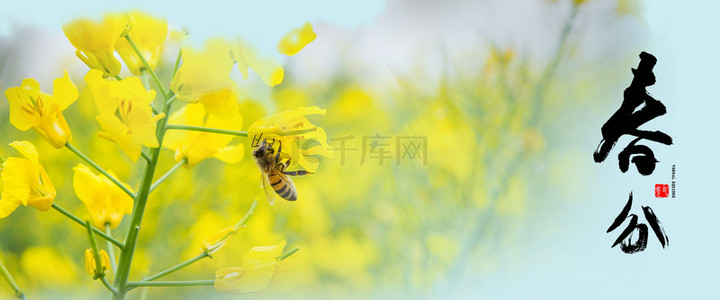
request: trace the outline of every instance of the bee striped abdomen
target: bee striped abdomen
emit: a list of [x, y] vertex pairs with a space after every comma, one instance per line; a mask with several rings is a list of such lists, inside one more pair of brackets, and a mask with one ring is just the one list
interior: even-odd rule
[[267, 177], [270, 184], [273, 190], [282, 198], [289, 201], [293, 201], [297, 199], [297, 195], [294, 187], [290, 180], [282, 177], [275, 172], [270, 172]]

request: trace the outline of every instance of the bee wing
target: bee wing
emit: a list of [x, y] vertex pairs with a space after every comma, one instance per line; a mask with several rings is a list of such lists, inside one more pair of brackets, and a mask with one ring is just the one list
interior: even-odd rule
[[267, 200], [270, 205], [273, 205], [275, 201], [275, 192], [272, 188], [270, 184], [266, 174], [262, 173], [264, 174], [261, 174], [262, 179], [261, 177], [264, 192]]

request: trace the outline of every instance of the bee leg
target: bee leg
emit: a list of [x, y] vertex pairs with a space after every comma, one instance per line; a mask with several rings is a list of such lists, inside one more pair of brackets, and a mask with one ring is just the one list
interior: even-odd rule
[[[279, 141], [279, 145], [276, 157], [275, 159], [276, 163], [280, 163], [280, 155], [282, 147], [282, 145], [281, 141]], [[289, 165], [289, 159], [287, 164]]]
[[[262, 138], [263, 133], [261, 132], [259, 136], [258, 137], [257, 135], [253, 137], [253, 140], [251, 144], [251, 147], [255, 147], [259, 146], [259, 143]], [[256, 138], [257, 137], [257, 140]]]
[[291, 176], [301, 176], [309, 174], [313, 174], [312, 172], [308, 172], [304, 170], [298, 170], [294, 171], [281, 171], [283, 174]]

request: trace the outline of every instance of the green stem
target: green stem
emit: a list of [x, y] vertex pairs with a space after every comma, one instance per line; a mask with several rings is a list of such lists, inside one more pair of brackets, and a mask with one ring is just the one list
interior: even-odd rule
[[4, 162], [6, 160], [0, 153], [0, 164]]
[[[119, 248], [122, 249], [124, 248], [124, 244], [118, 241], [96, 228], [92, 227], [93, 232]], [[56, 210], [69, 218], [79, 224], [85, 226], [85, 222], [70, 213], [55, 203], [51, 206]]]
[[[247, 137], [249, 132], [245, 131], [238, 131], [222, 129], [202, 127], [198, 126], [182, 125], [171, 124], [166, 126], [166, 130], [178, 130], [199, 131], [206, 132], [223, 134]], [[312, 132], [318, 130], [315, 128], [309, 128], [307, 129], [295, 130], [282, 133], [278, 133], [279, 136], [289, 136], [302, 134]]]
[[182, 55], [182, 49], [180, 49], [180, 50], [176, 59], [176, 61], [173, 70], [171, 78], [171, 82], [173, 80], [176, 73], [179, 67]]
[[185, 158], [179, 162], [177, 163], [168, 171], [154, 183], [152, 185], [150, 188], [150, 192], [154, 191], [158, 186], [168, 178], [183, 165], [187, 163], [187, 159]]
[[[207, 252], [204, 252], [184, 262], [160, 272], [152, 276], [146, 278], [141, 281], [152, 281], [172, 273], [200, 260], [206, 257], [211, 257]], [[244, 216], [234, 227], [235, 230], [246, 224], [249, 219], [253, 214], [256, 208], [257, 204], [257, 200], [255, 200]]]
[[127, 285], [130, 289], [138, 287], [143, 287], [147, 286], [156, 287], [166, 287], [189, 286], [209, 286], [214, 285], [215, 280], [197, 280], [193, 281], [142, 281], [128, 282]]
[[240, 227], [245, 225], [249, 219], [253, 214], [256, 208], [258, 202], [259, 201], [255, 200], [254, 201], [251, 205], [251, 206], [248, 210], [244, 216], [234, 227], [235, 230], [238, 230]]
[[202, 259], [206, 257], [207, 257], [211, 256], [205, 252], [202, 252], [202, 253], [184, 262], [172, 267], [158, 273], [152, 276], [146, 278], [140, 281], [143, 282], [152, 281], [172, 273], [185, 267]]
[[174, 95], [167, 101], [166, 105], [170, 105], [176, 101], [177, 99], [176, 95]]
[[201, 127], [197, 126], [183, 125], [177, 125], [171, 124], [166, 126], [166, 130], [178, 130], [199, 131], [206, 132], [223, 134], [239, 136], [247, 137], [248, 136], [246, 131], [238, 131], [221, 129]]
[[142, 76], [143, 87], [144, 86], [146, 90], [150, 90], [150, 87], [149, 82], [147, 77], [147, 73], [144, 68], [143, 70], [142, 68], [141, 72]]
[[115, 295], [119, 294], [118, 293], [118, 290], [110, 284], [104, 276], [103, 278], [102, 276], [101, 281], [106, 287], [107, 288]]
[[290, 250], [289, 250], [286, 252], [277, 257], [277, 261], [281, 261], [287, 258], [295, 253], [301, 249], [299, 248], [301, 247], [297, 246]]
[[155, 106], [151, 104], [152, 105], [150, 105], [154, 115], [160, 114], [159, 113], [159, 112], [155, 107]]
[[146, 71], [150, 74], [158, 88], [163, 96], [164, 99], [167, 99], [167, 92], [163, 86], [161, 82], [144, 57], [133, 41], [129, 35], [126, 35], [125, 38], [139, 57], [144, 66]]
[[119, 75], [117, 75], [113, 77], [115, 78], [119, 81], [123, 80], [122, 79]]
[[[110, 260], [111, 268], [111, 272], [115, 272], [117, 268], [114, 254], [114, 250], [111, 243], [108, 240], [107, 251]], [[110, 224], [106, 222], [105, 227], [105, 233], [109, 236], [111, 236], [111, 231]]]
[[[142, 81], [143, 85], [146, 90], [150, 90], [150, 86], [149, 83], [147, 73], [144, 68], [141, 71], [142, 76]], [[155, 115], [159, 114], [159, 110], [155, 107], [154, 103], [154, 99], [153, 101], [150, 105], [150, 106], [152, 109], [154, 115]]]
[[151, 160], [150, 156], [146, 153], [143, 151], [141, 151], [141, 155], [146, 161], [147, 162], [149, 163]]
[[9, 271], [7, 269], [2, 262], [2, 260], [0, 260], [0, 272], [5, 279], [11, 287], [15, 293], [16, 297], [20, 299], [26, 299], [26, 298], [23, 292], [16, 283], [13, 278]]
[[[159, 121], [156, 132], [159, 147], [151, 149], [151, 160], [146, 166], [138, 192], [135, 205], [132, 213], [131, 222], [125, 243], [126, 246], [121, 253], [118, 265], [118, 269], [115, 276], [114, 284], [119, 290], [118, 294], [114, 296], [114, 299], [124, 299], [129, 287], [129, 273], [143, 217], [154, 175], [158, 162], [164, 136], [166, 131], [165, 128], [168, 118], [164, 118]], [[163, 112], [167, 115], [171, 107], [169, 104], [163, 106]], [[166, 101], [170, 98], [166, 97]]]
[[127, 187], [94, 162], [89, 158], [82, 153], [71, 144], [68, 141], [65, 146], [69, 149], [75, 154], [99, 172], [101, 173], [109, 179], [119, 187], [127, 194], [134, 199], [136, 195]]
[[97, 243], [94, 237], [92, 227], [89, 220], [85, 222], [85, 226], [87, 230], [88, 236], [90, 242], [94, 257], [95, 265], [95, 275], [93, 279], [104, 278], [105, 273], [103, 269], [102, 263], [102, 259], [99, 251]]

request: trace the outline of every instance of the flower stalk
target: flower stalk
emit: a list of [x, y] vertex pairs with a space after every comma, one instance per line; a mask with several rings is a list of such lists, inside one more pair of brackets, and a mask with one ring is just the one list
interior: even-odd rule
[[85, 226], [87, 230], [88, 236], [94, 256], [95, 268], [94, 273], [95, 271], [94, 279], [101, 278], [99, 277], [104, 277], [104, 272], [102, 264], [102, 258], [99, 251], [98, 247], [97, 242], [94, 237], [92, 227], [89, 220], [85, 220]]
[[[129, 273], [141, 225], [144, 212], [150, 192], [162, 145], [164, 136], [166, 131], [167, 118], [163, 118], [158, 121], [156, 129], [156, 134], [158, 147], [150, 149], [150, 160], [146, 166], [143, 174], [141, 183], [135, 198], [135, 204], [131, 218], [131, 223], [127, 234], [125, 243], [126, 247], [122, 251], [119, 259], [118, 268], [115, 275], [114, 285], [118, 288], [118, 292], [113, 299], [124, 299], [125, 295], [129, 289]], [[163, 96], [162, 114], [168, 115], [172, 104], [170, 100], [175, 97], [173, 93], [168, 94], [160, 82], [155, 73], [132, 40], [129, 36], [125, 37], [142, 62], [146, 70], [150, 73]]]
[[167, 287], [190, 286], [213, 286], [215, 281], [216, 280], [196, 280], [194, 281], [142, 281], [128, 282], [127, 284], [130, 289], [140, 287]]
[[[239, 131], [211, 128], [197, 126], [183, 125], [170, 124], [165, 127], [167, 131], [168, 130], [179, 130], [198, 131], [214, 133], [248, 137], [248, 131]], [[311, 132], [316, 131], [316, 128], [310, 128], [299, 130], [289, 131], [282, 133], [278, 133], [278, 135], [283, 136], [287, 136], [298, 135]]]
[[[154, 275], [141, 280], [141, 282], [152, 281], [172, 273], [183, 268], [188, 266], [202, 259], [207, 257], [211, 257], [209, 253], [204, 250], [202, 253], [184, 262], [160, 272]], [[237, 230], [245, 225], [251, 216], [253, 215], [257, 205], [258, 201], [256, 199], [251, 205], [251, 206], [243, 217], [234, 227], [235, 230]], [[220, 239], [224, 239], [228, 237], [224, 237]]]
[[[117, 268], [114, 254], [114, 250], [112, 246], [112, 243], [108, 241], [107, 247], [108, 251], [107, 252], [110, 259], [111, 267], [111, 268], [113, 272], [118, 269]], [[105, 232], [110, 238], [111, 236], [111, 231], [110, 224], [106, 222], [105, 227]]]
[[141, 61], [145, 67], [145, 71], [146, 71], [150, 74], [158, 88], [163, 96], [163, 99], [167, 99], [168, 94], [161, 82], [144, 57], [138, 48], [129, 35], [125, 35], [125, 38], [133, 49], [138, 55]]
[[0, 262], [0, 273], [5, 279], [11, 287], [15, 293], [15, 295], [17, 298], [25, 300], [26, 298], [23, 291], [22, 291], [14, 280], [12, 276], [3, 263], [1, 259]]
[[279, 256], [277, 258], [278, 261], [281, 261], [287, 258], [295, 253], [300, 250], [300, 247], [298, 246], [295, 247], [285, 252]]
[[184, 262], [172, 267], [158, 273], [154, 275], [141, 280], [141, 282], [146, 282], [155, 280], [162, 277], [170, 274], [185, 267], [190, 265], [206, 257], [211, 256], [206, 252], [202, 252], [202, 253]]
[[109, 179], [119, 187], [132, 198], [135, 198], [136, 195], [127, 187], [114, 177], [77, 149], [73, 145], [68, 142], [65, 146], [84, 161]]
[[[130, 266], [132, 261], [136, 244], [141, 226], [143, 216], [158, 161], [163, 139], [165, 132], [164, 128], [168, 118], [164, 118], [159, 121], [157, 135], [159, 147], [150, 149], [151, 160], [146, 166], [135, 202], [136, 204], [133, 211], [129, 231], [125, 243], [126, 247], [121, 254], [114, 284], [119, 288], [119, 292], [114, 299], [123, 299], [127, 291]], [[163, 112], [167, 114], [169, 112], [171, 105], [166, 105]]]
[[168, 178], [182, 166], [187, 163], [187, 159], [184, 159], [177, 163], [168, 171], [156, 181], [154, 182], [150, 188], [150, 192], [154, 191], [158, 186]]
[[[125, 245], [121, 242], [104, 233], [104, 232], [96, 228], [91, 226], [93, 232], [109, 242], [121, 249], [123, 249]], [[75, 222], [81, 225], [85, 226], [85, 222], [75, 216], [55, 203], [53, 203], [52, 208], [53, 208], [62, 214], [66, 216]]]
[[93, 256], [95, 264], [95, 274], [92, 279], [97, 279], [99, 278], [105, 287], [115, 295], [119, 291], [111, 285], [105, 278], [105, 272], [104, 268], [102, 264], [102, 258], [96, 241], [93, 232], [92, 227], [88, 219], [85, 224], [93, 253]]
[[175, 74], [176, 74], [180, 64], [182, 57], [182, 48], [178, 53], [173, 70], [171, 77], [171, 82], [173, 78], [174, 80]]
[[247, 137], [247, 131], [239, 131], [211, 128], [197, 126], [183, 125], [177, 125], [171, 124], [166, 126], [166, 130], [179, 130], [198, 131], [214, 133]]

